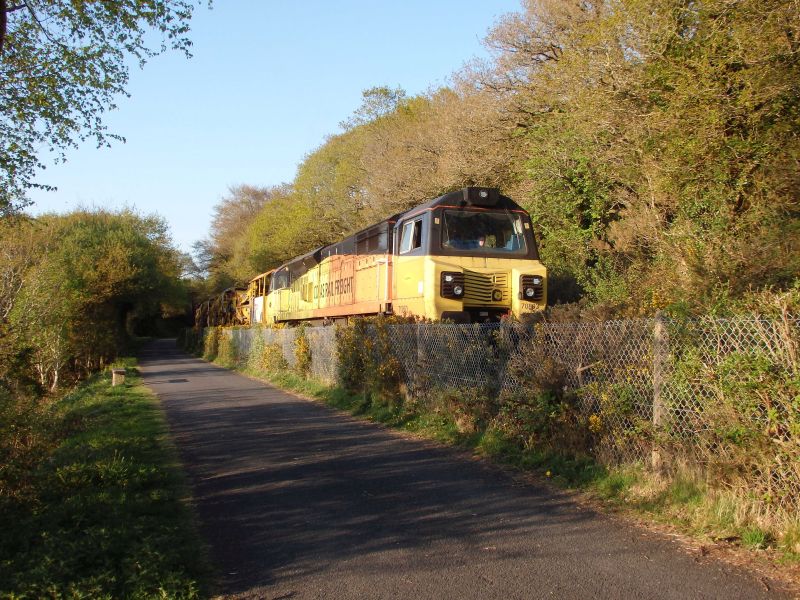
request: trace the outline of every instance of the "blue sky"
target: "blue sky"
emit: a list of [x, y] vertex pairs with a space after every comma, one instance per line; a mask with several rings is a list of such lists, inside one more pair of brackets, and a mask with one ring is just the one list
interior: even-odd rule
[[362, 90], [378, 85], [401, 86], [411, 95], [446, 84], [448, 77], [470, 59], [488, 55], [481, 40], [499, 16], [519, 9], [519, 0], [408, 0], [401, 2], [354, 0], [322, 1], [216, 0], [213, 9], [198, 8], [192, 23], [193, 59], [187, 60], [175, 52], [156, 58], [142, 70], [133, 67], [128, 90], [132, 97], [119, 99], [118, 109], [105, 117], [109, 130], [128, 140], [100, 150], [90, 143], [68, 153], [66, 164], [50, 165], [38, 181], [59, 187], [57, 192], [32, 192], [32, 213], [69, 211], [79, 206], [111, 208], [134, 207], [144, 213], [157, 213], [168, 219], [176, 244], [187, 252], [193, 242], [207, 235], [212, 209], [232, 184], [271, 185], [293, 180], [298, 163], [325, 140], [360, 104]]

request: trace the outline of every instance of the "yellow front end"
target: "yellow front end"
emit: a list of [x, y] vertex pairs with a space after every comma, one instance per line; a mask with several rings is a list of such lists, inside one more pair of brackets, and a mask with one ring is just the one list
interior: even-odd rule
[[[480, 322], [510, 316], [520, 319], [525, 315], [541, 311], [546, 307], [547, 287], [546, 268], [537, 260], [507, 258], [422, 256], [418, 257], [397, 257], [395, 264], [395, 284], [394, 305], [396, 314], [419, 316], [435, 320], [449, 318], [458, 321]], [[464, 287], [460, 297], [446, 297], [442, 295], [443, 274], [460, 274], [455, 283]], [[526, 297], [522, 282], [527, 281], [534, 290], [534, 295]], [[539, 285], [532, 285], [530, 281], [537, 281]]]

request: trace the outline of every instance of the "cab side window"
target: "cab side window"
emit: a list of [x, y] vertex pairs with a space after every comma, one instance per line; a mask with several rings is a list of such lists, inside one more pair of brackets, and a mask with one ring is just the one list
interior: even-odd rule
[[407, 222], [403, 225], [399, 253], [404, 254], [421, 247], [422, 243], [422, 218]]
[[288, 270], [282, 269], [273, 275], [270, 287], [270, 291], [273, 291], [289, 287], [289, 275]]

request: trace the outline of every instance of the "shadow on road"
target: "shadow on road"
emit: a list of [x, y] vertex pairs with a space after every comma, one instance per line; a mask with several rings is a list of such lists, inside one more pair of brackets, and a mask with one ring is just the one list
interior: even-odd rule
[[[380, 596], [415, 594], [431, 597], [539, 597], [538, 591], [568, 595], [611, 597], [690, 597], [707, 587], [713, 596], [738, 597], [765, 596], [764, 588], [716, 563], [704, 568], [666, 541], [582, 509], [565, 496], [542, 487], [517, 484], [509, 475], [445, 448], [402, 438], [374, 425], [355, 421], [334, 411], [181, 354], [161, 340], [141, 355], [145, 382], [160, 395], [175, 440], [192, 481], [198, 513], [220, 569], [223, 591], [228, 594], [252, 594], [268, 585], [271, 596], [303, 590], [305, 595]], [[716, 585], [720, 580], [737, 580], [724, 595]]]

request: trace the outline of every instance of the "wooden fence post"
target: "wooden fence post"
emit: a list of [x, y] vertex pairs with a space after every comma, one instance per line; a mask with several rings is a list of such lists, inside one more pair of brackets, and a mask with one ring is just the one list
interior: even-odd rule
[[654, 434], [651, 461], [652, 469], [658, 473], [664, 470], [664, 458], [659, 447], [660, 441], [657, 439], [665, 420], [665, 410], [663, 394], [665, 382], [665, 373], [669, 350], [668, 334], [665, 320], [662, 313], [658, 311], [655, 316], [654, 323], [653, 346], [653, 363], [652, 367], [653, 377], [653, 410], [652, 419]]

